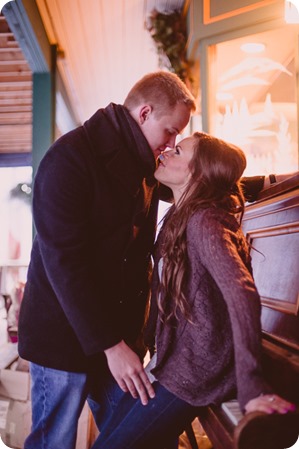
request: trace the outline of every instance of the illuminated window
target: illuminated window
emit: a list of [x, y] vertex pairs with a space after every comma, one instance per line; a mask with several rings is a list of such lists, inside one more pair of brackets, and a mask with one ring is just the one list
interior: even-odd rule
[[220, 43], [209, 47], [209, 69], [210, 83], [212, 90], [209, 97], [210, 115], [209, 120], [211, 133], [238, 145], [246, 152], [248, 164], [246, 174], [269, 173], [273, 172], [280, 173], [290, 172], [298, 169], [298, 139], [296, 73], [295, 60], [297, 35], [292, 27], [288, 26], [281, 28]]

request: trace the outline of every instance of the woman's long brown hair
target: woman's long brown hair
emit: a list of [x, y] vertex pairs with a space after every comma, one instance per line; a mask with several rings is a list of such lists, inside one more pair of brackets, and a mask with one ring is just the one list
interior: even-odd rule
[[160, 287], [159, 304], [162, 320], [170, 323], [174, 318], [178, 318], [178, 310], [188, 319], [190, 319], [187, 300], [185, 295], [186, 287], [188, 264], [186, 237], [186, 229], [188, 220], [197, 209], [212, 207], [222, 208], [233, 214], [240, 214], [241, 219], [244, 211], [244, 199], [239, 182], [241, 176], [246, 166], [246, 159], [242, 150], [233, 145], [204, 133], [194, 133], [194, 153], [189, 166], [191, 176], [186, 189], [178, 204], [173, 205], [165, 217], [161, 232], [162, 246], [163, 267]]

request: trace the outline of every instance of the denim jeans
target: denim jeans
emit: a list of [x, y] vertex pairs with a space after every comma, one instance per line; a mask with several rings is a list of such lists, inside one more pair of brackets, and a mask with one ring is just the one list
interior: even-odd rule
[[97, 397], [97, 402], [88, 397], [89, 391], [89, 380], [87, 374], [83, 373], [76, 373], [57, 370], [30, 363], [32, 410], [32, 425], [31, 432], [25, 442], [24, 449], [74, 449], [76, 444], [77, 428], [78, 420], [86, 400], [87, 399], [96, 421], [98, 427], [104, 426], [105, 422], [111, 415], [118, 401], [124, 394], [109, 373], [101, 381], [102, 388]]
[[178, 436], [183, 432], [186, 427], [197, 415], [198, 409], [194, 407], [172, 394], [157, 382], [154, 382], [155, 398], [151, 399], [146, 406], [142, 405], [139, 399], [133, 399], [130, 394], [125, 394], [118, 405], [109, 421], [105, 423], [99, 436], [91, 449], [164, 449], [172, 447]]

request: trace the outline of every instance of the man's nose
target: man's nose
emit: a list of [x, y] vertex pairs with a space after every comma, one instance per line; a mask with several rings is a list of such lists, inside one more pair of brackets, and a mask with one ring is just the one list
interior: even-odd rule
[[168, 142], [167, 141], [167, 146], [171, 148], [174, 148], [176, 139], [176, 135], [172, 135], [171, 137], [170, 135]]

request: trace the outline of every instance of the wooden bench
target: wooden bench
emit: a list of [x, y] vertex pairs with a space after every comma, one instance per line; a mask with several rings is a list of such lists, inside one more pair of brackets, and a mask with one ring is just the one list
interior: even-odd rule
[[[277, 393], [299, 405], [299, 173], [285, 181], [274, 185], [261, 193], [257, 202], [247, 205], [242, 226], [245, 234], [252, 247], [251, 252], [254, 276], [262, 300], [263, 361], [265, 376]], [[299, 407], [295, 413], [284, 415], [268, 415], [258, 412], [242, 416], [240, 422], [234, 423], [225, 411], [222, 406], [204, 408], [198, 418], [212, 444], [214, 449], [285, 449], [295, 444], [299, 434]], [[187, 432], [192, 448], [199, 448], [190, 427]]]

